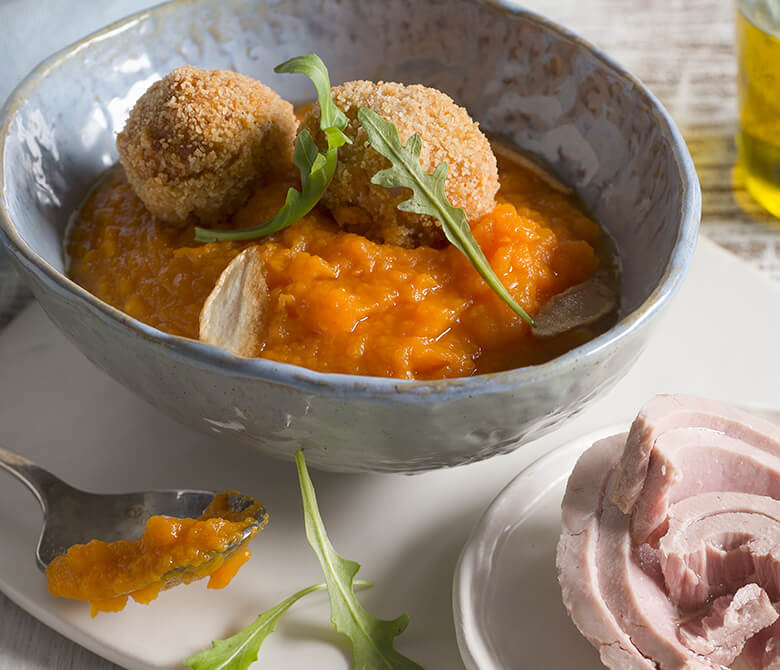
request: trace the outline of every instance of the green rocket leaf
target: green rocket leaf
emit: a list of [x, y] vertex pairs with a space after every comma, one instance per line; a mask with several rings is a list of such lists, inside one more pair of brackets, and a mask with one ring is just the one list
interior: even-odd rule
[[396, 127], [368, 108], [359, 108], [358, 119], [367, 132], [370, 144], [379, 153], [391, 162], [391, 167], [377, 172], [372, 178], [372, 183], [388, 188], [404, 187], [412, 190], [412, 197], [398, 205], [399, 210], [432, 216], [439, 220], [446, 237], [457, 249], [467, 257], [471, 264], [498, 296], [502, 298], [512, 310], [530, 325], [534, 325], [533, 320], [514, 299], [497, 276], [473, 236], [463, 209], [452, 206], [446, 198], [445, 185], [448, 167], [446, 162], [440, 163], [432, 174], [426, 173], [420, 163], [422, 140], [418, 134], [412, 134], [405, 147], [401, 141]]
[[296, 57], [282, 63], [273, 69], [278, 73], [297, 73], [306, 75], [311, 79], [316, 89], [321, 112], [320, 127], [327, 137], [329, 148], [337, 148], [345, 143], [351, 143], [350, 139], [342, 132], [348, 123], [347, 117], [336, 105], [331, 95], [331, 85], [328, 71], [324, 63], [315, 52], [308, 55]]
[[327, 589], [331, 610], [331, 620], [336, 630], [349, 638], [353, 648], [352, 670], [424, 670], [420, 666], [394, 649], [393, 640], [407, 628], [409, 618], [406, 613], [391, 621], [377, 619], [367, 613], [358, 601], [354, 591], [356, 587], [372, 586], [371, 582], [354, 579], [360, 567], [358, 563], [344, 558], [337, 554], [330, 541], [318, 509], [315, 491], [306, 467], [303, 450], [298, 450], [295, 455], [303, 506], [306, 536], [318, 559], [325, 577], [325, 583], [311, 586], [296, 593], [261, 615], [253, 622], [231, 637], [213, 642], [212, 647], [190, 657], [184, 663], [192, 670], [248, 670], [257, 659], [261, 645], [274, 630], [279, 621], [292, 605], [310, 593]]
[[311, 586], [296, 593], [269, 610], [259, 615], [255, 621], [234, 635], [224, 640], [217, 640], [212, 643], [212, 647], [186, 659], [185, 664], [193, 670], [247, 670], [257, 659], [260, 647], [269, 634], [273, 632], [278, 622], [291, 606], [306, 595], [326, 588], [325, 583]]
[[299, 133], [295, 141], [293, 160], [300, 173], [301, 191], [290, 187], [283, 206], [271, 220], [259, 226], [235, 230], [222, 230], [195, 228], [195, 240], [199, 242], [234, 241], [253, 239], [277, 232], [291, 225], [310, 212], [323, 195], [334, 175], [337, 163], [338, 147], [352, 141], [342, 132], [348, 123], [347, 118], [335, 104], [331, 96], [329, 75], [323, 62], [315, 53], [287, 60], [274, 69], [279, 73], [299, 73], [307, 75], [315, 85], [321, 110], [320, 126], [328, 141], [328, 150], [324, 153], [319, 153], [317, 146], [309, 132], [304, 130]]
[[376, 619], [365, 611], [354, 594], [355, 576], [360, 567], [358, 563], [344, 558], [337, 554], [328, 537], [318, 509], [315, 492], [306, 467], [303, 450], [297, 450], [295, 457], [303, 502], [306, 536], [320, 562], [325, 578], [331, 606], [331, 621], [338, 632], [345, 634], [353, 644], [353, 670], [422, 670], [421, 666], [401, 654], [393, 648], [393, 639], [404, 631], [409, 621], [408, 615], [404, 614], [391, 621]]
[[[326, 584], [322, 583], [301, 590], [257, 617], [255, 621], [234, 635], [224, 640], [213, 641], [212, 647], [188, 658], [184, 663], [193, 670], [247, 670], [257, 659], [261, 645], [274, 630], [278, 622], [291, 606], [306, 595], [326, 589]], [[373, 586], [371, 582], [358, 580], [354, 583], [359, 587]]]

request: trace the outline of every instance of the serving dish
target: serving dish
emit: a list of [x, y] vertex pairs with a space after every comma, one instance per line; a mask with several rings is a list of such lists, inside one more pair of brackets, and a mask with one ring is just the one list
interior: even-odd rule
[[[494, 499], [473, 531], [460, 556], [453, 581], [453, 605], [458, 645], [467, 670], [496, 670], [521, 664], [541, 668], [577, 667], [586, 670], [603, 670], [598, 650], [578, 631], [564, 607], [556, 569], [556, 550], [561, 532], [561, 505], [569, 477], [580, 456], [596, 442], [607, 437], [629, 432], [631, 421], [604, 427], [566, 442], [522, 470]], [[534, 615], [520, 628], [514, 624], [519, 594], [534, 605]], [[741, 408], [775, 423], [780, 422], [780, 409], [750, 406]], [[557, 643], [553, 645], [538, 645], [549, 630], [557, 631]]]
[[[252, 1], [177, 0], [121, 21], [52, 57], [33, 72], [9, 99], [4, 111], [0, 172], [0, 235], [49, 316], [90, 360], [159, 408], [192, 426], [288, 459], [302, 445], [312, 466], [345, 471], [415, 471], [470, 462], [511, 450], [550, 431], [615, 383], [635, 360], [648, 338], [656, 315], [678, 287], [692, 256], [700, 214], [700, 193], [693, 166], [680, 135], [659, 103], [639, 82], [583, 40], [533, 13], [500, 2], [356, 2]], [[135, 99], [155, 80], [181, 63], [238, 70], [268, 83], [289, 100], [303, 100], [310, 95], [302, 81], [272, 75], [272, 66], [288, 57], [316, 50], [328, 63], [333, 81], [366, 78], [420, 82], [447, 91], [483, 124], [544, 161], [564, 182], [573, 186], [589, 211], [614, 237], [623, 265], [620, 308], [624, 318], [605, 334], [545, 365], [432, 383], [326, 374], [264, 360], [241, 359], [201, 343], [168, 335], [142, 324], [97, 300], [66, 278], [61, 242], [68, 219], [96, 177], [116, 160], [114, 139]]]
[[[529, 667], [546, 668], [578, 667], [584, 670], [603, 670], [598, 653], [579, 633], [569, 618], [562, 602], [556, 574], [555, 553], [560, 532], [561, 502], [569, 475], [579, 456], [597, 440], [627, 430], [626, 423], [602, 428], [577, 438], [553, 450], [523, 470], [497, 495], [472, 533], [458, 561], [453, 582], [453, 606], [457, 639], [461, 655], [468, 670], [498, 670], [524, 663]], [[534, 615], [521, 627], [514, 626], [513, 615], [520, 592], [534, 605]], [[556, 631], [556, 644], [537, 644], [551, 630]]]

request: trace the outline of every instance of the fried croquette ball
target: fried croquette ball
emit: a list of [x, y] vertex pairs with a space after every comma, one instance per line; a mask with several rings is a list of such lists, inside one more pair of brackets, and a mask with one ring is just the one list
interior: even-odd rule
[[[466, 111], [444, 93], [424, 86], [382, 82], [352, 81], [331, 89], [335, 103], [348, 117], [349, 123], [344, 132], [354, 143], [341, 146], [335, 175], [322, 200], [342, 228], [363, 234], [373, 240], [407, 247], [444, 245], [446, 239], [438, 221], [434, 217], [399, 211], [396, 206], [411, 195], [408, 189], [390, 189], [370, 183], [372, 176], [380, 170], [390, 166], [390, 162], [369, 146], [367, 134], [357, 119], [358, 108], [367, 107], [395, 125], [404, 144], [412, 134], [418, 133], [422, 139], [421, 166], [429, 174], [444, 160], [449, 165], [444, 189], [451, 204], [464, 209], [468, 219], [473, 221], [493, 210], [499, 185], [496, 160], [487, 139]], [[302, 124], [314, 137], [321, 149], [325, 147], [324, 135], [319, 128], [321, 108], [315, 103]]]
[[291, 161], [297, 123], [292, 106], [269, 88], [247, 76], [225, 70], [206, 70], [185, 66], [176, 69], [148, 89], [135, 104], [124, 128], [116, 139], [120, 160], [136, 193], [150, 212], [165, 222], [182, 226], [194, 220], [206, 224], [213, 223], [241, 206], [259, 180]]

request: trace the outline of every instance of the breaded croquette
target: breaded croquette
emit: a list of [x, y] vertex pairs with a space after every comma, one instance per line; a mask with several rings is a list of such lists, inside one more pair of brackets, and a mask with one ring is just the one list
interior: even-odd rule
[[[464, 108], [460, 107], [446, 94], [423, 85], [362, 81], [348, 82], [330, 89], [335, 102], [350, 120], [345, 132], [354, 142], [341, 147], [335, 175], [322, 199], [341, 227], [379, 241], [409, 248], [422, 245], [441, 246], [446, 242], [438, 220], [429, 216], [399, 211], [396, 206], [411, 195], [407, 189], [390, 190], [371, 183], [373, 174], [391, 164], [370, 146], [366, 132], [356, 118], [359, 107], [368, 107], [397, 127], [401, 141], [405, 143], [412, 134], [418, 133], [422, 140], [421, 166], [430, 173], [444, 160], [448, 163], [445, 191], [451, 204], [464, 209], [469, 220], [474, 220], [492, 211], [499, 186], [496, 159], [486, 138]], [[319, 128], [320, 108], [315, 103], [302, 124], [314, 137], [321, 149], [325, 148], [325, 137]]]
[[175, 70], [149, 88], [136, 103], [123, 130], [116, 139], [120, 160], [135, 191], [150, 212], [165, 222], [181, 226], [192, 221], [208, 224], [223, 218], [243, 204], [259, 180], [279, 167], [290, 165], [297, 125], [292, 106], [269, 88], [247, 76], [225, 70], [205, 70], [185, 65]]

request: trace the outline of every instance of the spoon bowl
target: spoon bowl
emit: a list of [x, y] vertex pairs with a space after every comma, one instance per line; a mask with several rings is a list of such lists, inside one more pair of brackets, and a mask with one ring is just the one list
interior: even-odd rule
[[[72, 545], [86, 543], [93, 539], [111, 542], [122, 539], [136, 539], [142, 536], [147, 521], [151, 516], [160, 515], [178, 518], [198, 518], [214, 499], [218, 492], [197, 490], [161, 490], [116, 494], [99, 494], [76, 489], [24, 457], [0, 448], [0, 467], [14, 476], [28, 487], [40, 503], [43, 513], [43, 525], [36, 552], [37, 564], [43, 572], [54, 558], [62, 554]], [[227, 497], [231, 511], [251, 515], [254, 520], [225, 550], [208, 558], [209, 563], [221, 556], [227, 558], [233, 554], [257, 533], [267, 521], [268, 515], [264, 507], [250, 497], [228, 492]], [[176, 568], [162, 578], [167, 587], [182, 581], [189, 571], [190, 566]], [[191, 568], [204, 569], [203, 563]]]

